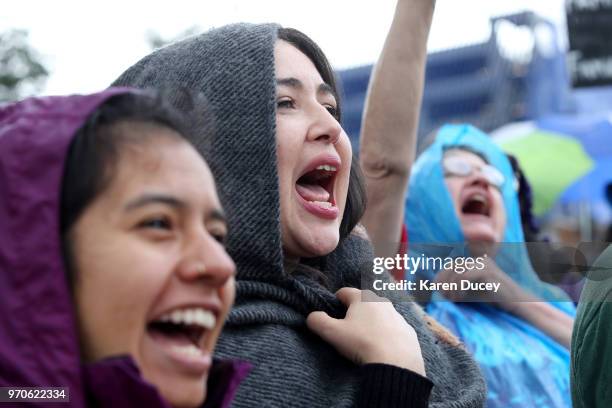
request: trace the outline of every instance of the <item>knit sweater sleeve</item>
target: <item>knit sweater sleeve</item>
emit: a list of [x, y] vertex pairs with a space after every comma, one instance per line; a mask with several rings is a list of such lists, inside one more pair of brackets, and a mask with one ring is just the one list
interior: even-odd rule
[[410, 370], [390, 365], [377, 363], [375, 364], [366, 364], [361, 367], [361, 374], [362, 380], [360, 391], [356, 405], [359, 408], [401, 408], [424, 408], [428, 406], [428, 402], [431, 390], [433, 386], [433, 382], [426, 378]]

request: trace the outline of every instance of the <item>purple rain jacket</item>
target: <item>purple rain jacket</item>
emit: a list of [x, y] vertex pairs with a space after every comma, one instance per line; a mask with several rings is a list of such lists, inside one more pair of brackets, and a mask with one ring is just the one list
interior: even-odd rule
[[[80, 361], [75, 315], [61, 253], [59, 216], [62, 174], [69, 145], [75, 133], [93, 111], [110, 97], [131, 91], [126, 88], [112, 88], [96, 94], [59, 97], [32, 98], [13, 104], [0, 107], [0, 387], [68, 387], [71, 407], [83, 407], [92, 402], [100, 406], [125, 407], [143, 406], [152, 407], [169, 407], [153, 386], [142, 379], [136, 366], [129, 356], [119, 356], [84, 365]], [[204, 407], [228, 407], [239, 384], [249, 371], [248, 364], [235, 361], [215, 361], [209, 375], [208, 394]], [[41, 399], [40, 405], [51, 405]]]

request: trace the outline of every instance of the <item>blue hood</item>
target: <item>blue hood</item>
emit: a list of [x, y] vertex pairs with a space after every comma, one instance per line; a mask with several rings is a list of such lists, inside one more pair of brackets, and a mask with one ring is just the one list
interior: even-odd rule
[[[506, 227], [504, 233], [502, 246], [496, 256], [496, 263], [523, 288], [548, 301], [563, 300], [570, 299], [559, 289], [540, 280], [533, 269], [524, 242], [518, 197], [514, 187], [515, 178], [510, 162], [503, 152], [486, 134], [470, 125], [446, 125], [439, 130], [434, 143], [421, 154], [413, 166], [405, 207], [405, 217], [411, 249], [420, 244], [463, 244], [465, 240], [449, 193], [445, 184], [442, 163], [443, 153], [450, 148], [464, 148], [479, 154], [504, 175], [505, 180], [500, 189], [506, 214]], [[432, 271], [427, 271], [425, 278], [432, 278]]]

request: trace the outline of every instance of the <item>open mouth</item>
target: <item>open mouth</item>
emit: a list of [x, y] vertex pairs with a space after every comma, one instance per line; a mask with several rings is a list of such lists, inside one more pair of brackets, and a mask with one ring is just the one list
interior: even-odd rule
[[336, 218], [338, 211], [334, 195], [334, 185], [339, 166], [334, 164], [320, 164], [313, 169], [305, 172], [302, 176], [299, 177], [296, 183], [296, 191], [303, 201], [307, 210], [317, 215], [327, 218]]
[[477, 215], [489, 217], [490, 215], [491, 208], [489, 200], [486, 195], [477, 192], [469, 195], [463, 202], [461, 209], [461, 213], [469, 215]]
[[147, 330], [151, 337], [155, 340], [163, 347], [180, 358], [184, 359], [197, 361], [207, 357], [204, 347], [208, 333], [213, 330], [216, 324], [216, 315], [210, 311], [200, 307], [177, 309], [164, 314], [147, 324]]

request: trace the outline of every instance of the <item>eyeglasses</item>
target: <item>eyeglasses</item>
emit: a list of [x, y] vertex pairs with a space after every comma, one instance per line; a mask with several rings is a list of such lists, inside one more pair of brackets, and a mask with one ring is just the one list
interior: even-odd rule
[[496, 168], [490, 165], [486, 164], [479, 166], [477, 166], [459, 157], [447, 157], [442, 161], [445, 176], [452, 176], [467, 177], [471, 175], [475, 170], [479, 170], [484, 179], [491, 185], [501, 190], [501, 188], [505, 181], [504, 175]]

